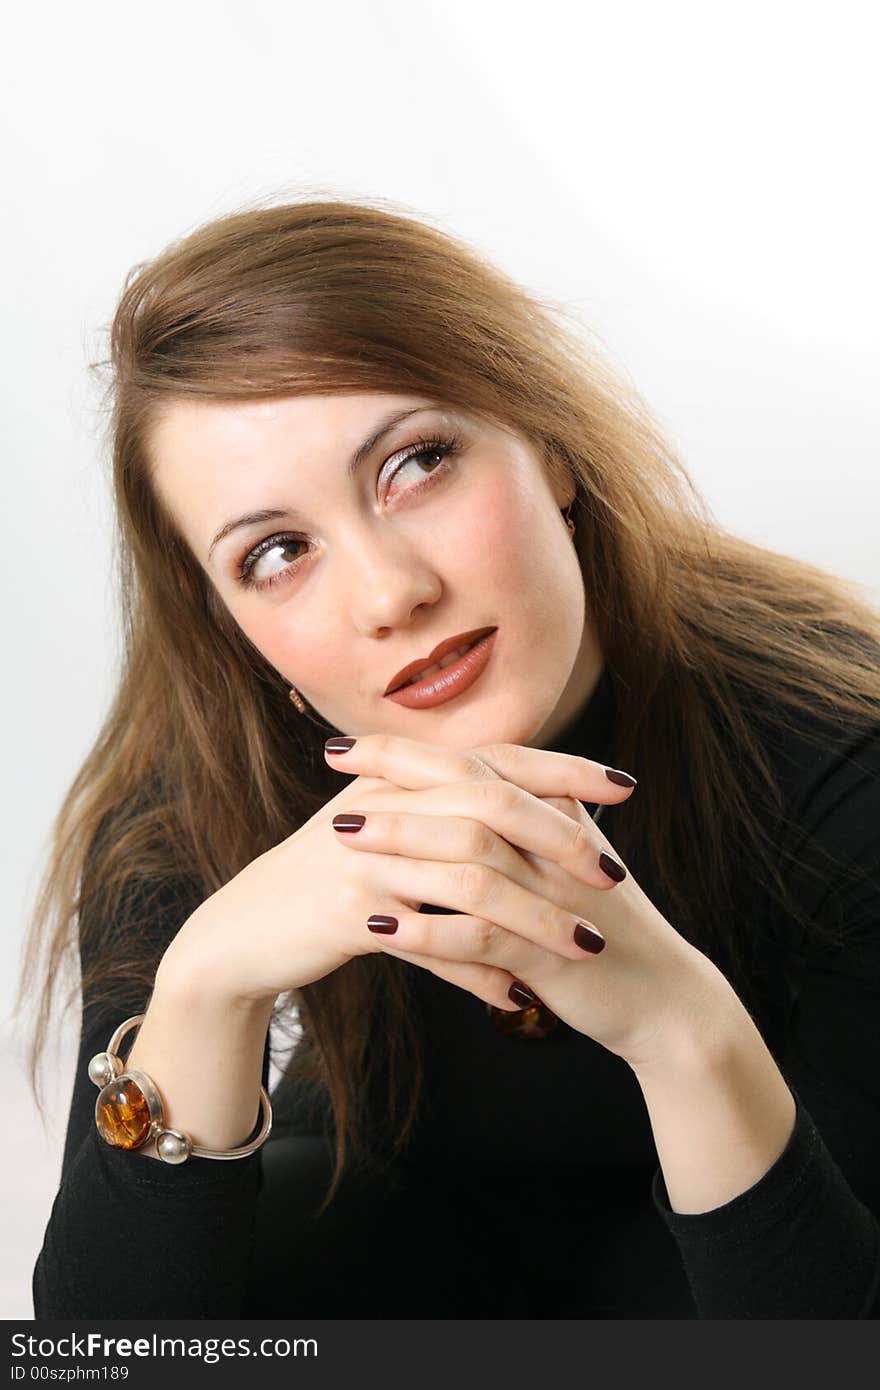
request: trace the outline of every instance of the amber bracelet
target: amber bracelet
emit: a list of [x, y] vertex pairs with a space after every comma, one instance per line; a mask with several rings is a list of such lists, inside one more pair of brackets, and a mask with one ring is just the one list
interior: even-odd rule
[[145, 1015], [139, 1014], [128, 1019], [115, 1030], [106, 1051], [93, 1056], [88, 1067], [89, 1078], [100, 1089], [95, 1108], [95, 1123], [101, 1137], [109, 1146], [125, 1150], [136, 1150], [155, 1138], [158, 1157], [165, 1162], [176, 1165], [185, 1162], [192, 1156], [221, 1160], [244, 1158], [256, 1151], [268, 1137], [272, 1124], [272, 1109], [270, 1099], [264, 1087], [260, 1086], [260, 1098], [263, 1116], [262, 1125], [254, 1138], [242, 1146], [222, 1151], [196, 1146], [184, 1131], [166, 1125], [164, 1102], [153, 1080], [138, 1069], [126, 1070], [117, 1053], [125, 1033], [142, 1022]]

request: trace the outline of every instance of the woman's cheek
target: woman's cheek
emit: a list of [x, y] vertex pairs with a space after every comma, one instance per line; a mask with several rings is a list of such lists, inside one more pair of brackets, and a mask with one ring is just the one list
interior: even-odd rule
[[287, 678], [294, 681], [296, 671], [305, 669], [314, 670], [314, 660], [309, 655], [309, 643], [302, 632], [293, 628], [289, 618], [285, 619], [285, 608], [283, 603], [273, 611], [250, 621], [242, 630], [267, 661]]
[[472, 556], [480, 565], [505, 569], [515, 562], [514, 557], [520, 555], [525, 533], [527, 509], [524, 498], [520, 498], [517, 489], [509, 486], [497, 485], [483, 489], [469, 499], [467, 508], [463, 509], [455, 533], [464, 553]]

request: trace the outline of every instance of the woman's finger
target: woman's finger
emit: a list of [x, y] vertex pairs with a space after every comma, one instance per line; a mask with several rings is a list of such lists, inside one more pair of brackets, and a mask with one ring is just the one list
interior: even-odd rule
[[396, 795], [393, 787], [369, 792], [369, 803], [332, 817], [332, 827], [352, 848], [405, 856], [487, 864], [522, 881], [522, 860], [518, 867], [504, 844], [555, 863], [579, 881], [601, 890], [612, 888], [626, 877], [626, 870], [597, 826], [586, 816], [579, 821], [511, 783], [498, 780], [447, 784], [409, 794], [406, 811], [391, 810]]
[[470, 749], [456, 749], [386, 733], [331, 738], [325, 745], [326, 760], [337, 770], [359, 775], [382, 777], [402, 787], [417, 789], [449, 782], [501, 779], [518, 785], [535, 796], [568, 796], [595, 804], [617, 804], [625, 800], [637, 782], [629, 774], [577, 755], [509, 743], [498, 743]]
[[332, 818], [332, 827], [347, 846], [360, 850], [416, 858], [430, 857], [446, 862], [484, 862], [524, 887], [533, 885], [535, 871], [528, 859], [506, 840], [478, 821], [457, 817], [418, 815], [407, 812], [382, 812], [372, 808], [367, 813], [341, 812]]
[[[365, 929], [365, 934], [373, 937], [375, 950], [404, 959], [469, 992], [485, 1002], [514, 1012], [536, 999], [534, 993], [521, 978], [498, 966], [472, 961], [447, 959], [406, 949], [399, 941], [407, 934], [411, 918], [418, 918], [421, 914], [397, 910], [394, 916], [383, 916], [370, 919], [385, 923], [396, 921], [400, 924], [392, 934], [386, 926], [381, 932], [371, 933]], [[450, 916], [444, 919], [451, 923], [458, 919]], [[531, 995], [531, 999], [524, 997], [524, 992]], [[516, 990], [511, 996], [511, 988]]]
[[[583, 960], [585, 953], [595, 953], [595, 927], [586, 920], [512, 881], [507, 876], [481, 863], [448, 863], [384, 854], [374, 876], [382, 885], [382, 892], [404, 903], [415, 904], [413, 911], [425, 925], [418, 949], [443, 957], [454, 956], [458, 949], [446, 925], [457, 913], [469, 917], [461, 958], [516, 969], [530, 958], [528, 947], [537, 947], [570, 960]], [[427, 902], [451, 911], [449, 916], [417, 914], [416, 907]]]
[[[389, 914], [374, 914], [367, 920], [367, 930], [381, 937], [383, 946], [388, 942], [409, 956], [415, 953], [431, 959], [477, 963], [529, 974], [531, 968], [541, 968], [546, 975], [547, 957], [543, 944], [524, 953], [521, 939], [492, 920], [465, 914], [434, 914], [402, 910]], [[578, 936], [582, 944], [575, 959], [582, 961], [585, 955], [597, 955], [603, 949], [604, 939], [594, 926], [583, 923], [589, 937]]]

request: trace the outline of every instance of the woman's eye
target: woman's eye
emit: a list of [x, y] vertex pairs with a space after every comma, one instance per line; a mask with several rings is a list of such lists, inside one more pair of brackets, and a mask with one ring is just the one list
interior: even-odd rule
[[[451, 452], [451, 447], [439, 443], [426, 447], [421, 447], [416, 453], [411, 453], [403, 460], [397, 464], [390, 476], [390, 481], [395, 481], [410, 470], [413, 478], [425, 480], [444, 470], [443, 460]], [[426, 471], [422, 465], [422, 460], [427, 460], [431, 467]]]
[[[435, 479], [446, 474], [452, 467], [451, 459], [460, 451], [460, 439], [458, 435], [444, 440], [423, 441], [408, 450], [391, 471], [389, 481], [394, 481], [409, 470], [416, 479], [421, 472], [421, 481], [393, 491], [407, 493], [419, 492], [434, 485]], [[282, 534], [272, 536], [262, 541], [243, 557], [236, 568], [235, 580], [246, 589], [263, 590], [290, 576], [300, 565], [304, 556], [294, 556], [292, 563], [265, 578], [258, 576], [258, 567], [263, 558], [276, 550], [292, 551], [296, 547], [308, 545], [304, 539], [295, 535]], [[427, 460], [430, 466], [427, 472], [421, 465], [421, 460]]]
[[306, 542], [299, 537], [282, 535], [269, 537], [251, 550], [243, 559], [237, 569], [236, 580], [245, 588], [261, 589], [270, 587], [299, 565], [302, 555], [294, 557], [293, 564], [264, 579], [254, 576], [255, 569], [264, 556], [276, 550], [291, 551], [300, 546], [304, 546]]

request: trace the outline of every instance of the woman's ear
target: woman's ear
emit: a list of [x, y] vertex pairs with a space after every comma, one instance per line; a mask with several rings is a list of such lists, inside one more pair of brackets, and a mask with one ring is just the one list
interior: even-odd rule
[[575, 500], [577, 493], [577, 482], [568, 465], [552, 446], [545, 446], [542, 460], [545, 473], [558, 508], [563, 511]]

